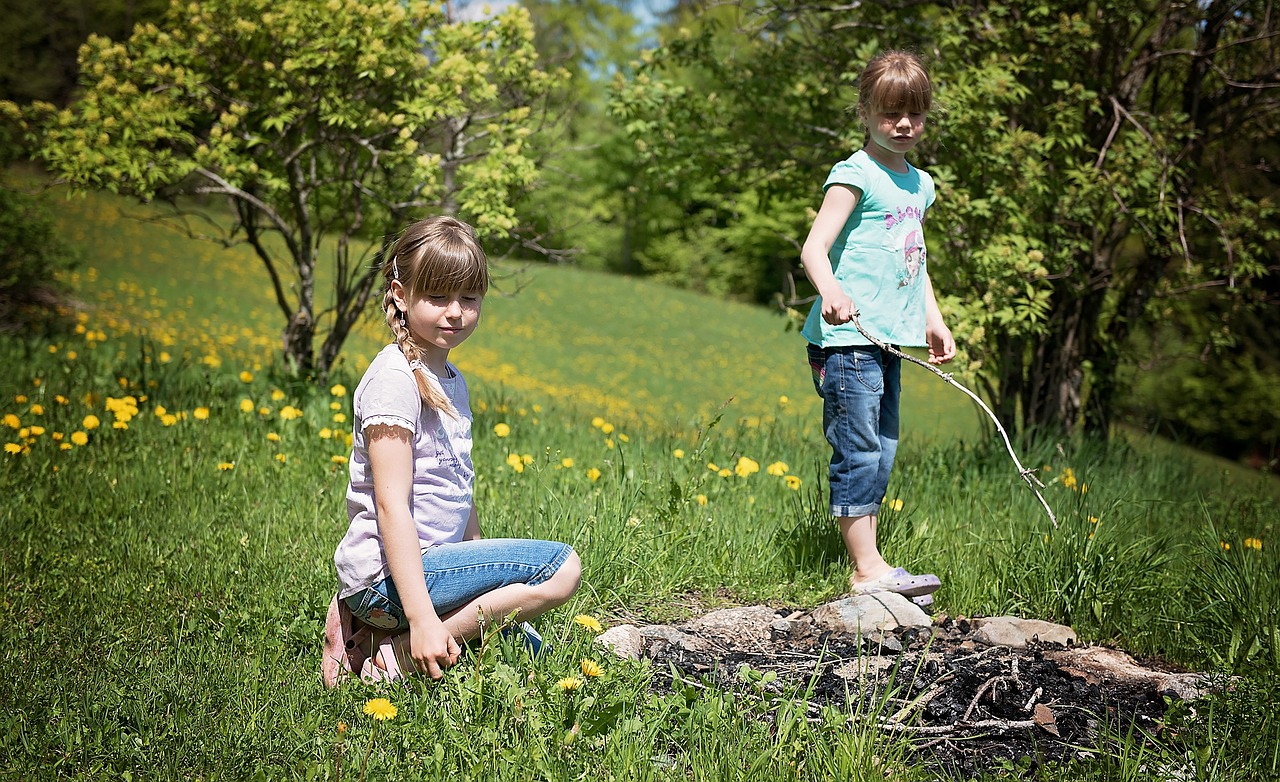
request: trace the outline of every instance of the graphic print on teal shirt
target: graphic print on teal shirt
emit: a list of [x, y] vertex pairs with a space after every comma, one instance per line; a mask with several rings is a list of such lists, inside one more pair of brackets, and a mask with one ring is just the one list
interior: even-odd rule
[[[829, 256], [836, 279], [855, 304], [862, 326], [879, 340], [895, 345], [920, 346], [925, 344], [925, 303], [927, 256], [923, 226], [924, 213], [934, 200], [934, 185], [928, 174], [909, 165], [906, 173], [893, 172], [860, 151], [834, 166], [823, 188], [841, 184], [855, 189], [859, 195], [858, 203], [831, 247]], [[851, 323], [832, 326], [821, 318], [822, 301], [816, 300], [801, 332], [811, 343], [823, 346], [871, 344]]]

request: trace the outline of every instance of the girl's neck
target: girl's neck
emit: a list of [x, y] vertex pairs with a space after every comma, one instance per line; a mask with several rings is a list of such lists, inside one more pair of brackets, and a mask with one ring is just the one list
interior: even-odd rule
[[450, 372], [448, 368], [448, 359], [449, 351], [437, 349], [426, 349], [422, 351], [422, 360], [434, 375], [439, 378], [444, 379], [450, 377]]
[[862, 150], [870, 157], [881, 165], [897, 173], [906, 173], [911, 169], [905, 159], [905, 154], [898, 153], [885, 149], [874, 143], [867, 143]]

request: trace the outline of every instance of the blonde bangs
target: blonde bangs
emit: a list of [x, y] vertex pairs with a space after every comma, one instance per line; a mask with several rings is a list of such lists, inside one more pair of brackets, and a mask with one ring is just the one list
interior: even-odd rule
[[893, 112], [926, 113], [932, 108], [932, 89], [928, 75], [918, 58], [908, 52], [890, 51], [877, 56], [867, 66], [859, 80], [859, 107], [870, 112]]

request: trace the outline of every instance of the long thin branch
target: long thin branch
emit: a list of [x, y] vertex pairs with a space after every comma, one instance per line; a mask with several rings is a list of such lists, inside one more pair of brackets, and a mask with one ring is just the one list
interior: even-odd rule
[[856, 312], [852, 319], [854, 326], [865, 338], [885, 351], [923, 367], [939, 377], [945, 382], [957, 388], [971, 398], [988, 416], [992, 420], [1001, 436], [1008, 452], [1018, 470], [1019, 474], [1039, 500], [1055, 529], [1058, 527], [1055, 514], [1039, 490], [1045, 486], [1035, 474], [1035, 470], [1024, 467], [1014, 450], [1007, 432], [997, 417], [982, 399], [954, 379], [951, 373], [944, 373], [926, 362], [905, 353], [883, 342], [869, 334], [861, 324]]

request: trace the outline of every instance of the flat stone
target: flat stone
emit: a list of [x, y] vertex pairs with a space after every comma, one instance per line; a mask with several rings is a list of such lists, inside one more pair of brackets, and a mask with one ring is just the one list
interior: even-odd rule
[[1073, 645], [1079, 642], [1073, 628], [1041, 620], [1025, 619], [1009, 616], [977, 619], [972, 620], [975, 628], [973, 635], [975, 640], [989, 646], [1004, 646], [1014, 648], [1024, 648], [1034, 641], [1049, 644]]
[[1161, 695], [1170, 695], [1185, 700], [1195, 700], [1210, 691], [1209, 680], [1205, 675], [1196, 673], [1174, 673], [1155, 670], [1141, 666], [1127, 653], [1113, 649], [1092, 646], [1046, 652], [1045, 657], [1055, 662], [1067, 673], [1079, 677], [1092, 684], [1104, 683], [1113, 684], [1145, 685]]
[[773, 623], [777, 618], [775, 610], [767, 606], [757, 605], [712, 611], [686, 624], [683, 629], [703, 637], [708, 637], [735, 647], [740, 647], [747, 644], [758, 644], [770, 641]]
[[652, 625], [639, 628], [642, 652], [645, 656], [652, 657], [668, 645], [676, 646], [687, 651], [701, 651], [704, 647], [703, 642], [697, 637], [669, 625]]
[[597, 636], [596, 643], [605, 647], [621, 658], [633, 660], [639, 660], [641, 655], [642, 635], [640, 630], [633, 625], [625, 624], [610, 628]]
[[921, 608], [902, 595], [890, 592], [883, 592], [874, 594], [848, 597], [819, 606], [810, 614], [813, 623], [824, 630], [858, 636], [891, 630], [901, 626], [931, 626], [931, 619]]

